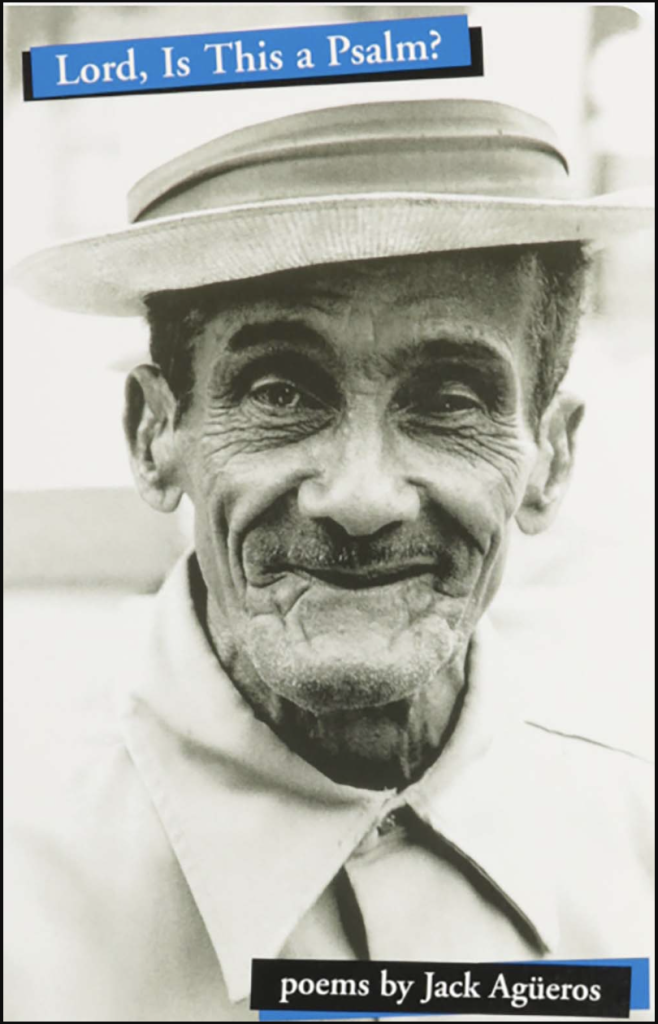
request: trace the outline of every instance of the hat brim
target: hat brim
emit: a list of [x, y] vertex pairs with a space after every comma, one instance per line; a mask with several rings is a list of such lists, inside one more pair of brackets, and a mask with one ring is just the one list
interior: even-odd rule
[[466, 249], [575, 240], [604, 244], [628, 232], [651, 227], [653, 210], [646, 204], [604, 196], [580, 201], [519, 199], [479, 196], [395, 192], [329, 196], [245, 204], [144, 221], [117, 232], [79, 239], [41, 251], [18, 264], [10, 279], [38, 300], [67, 311], [103, 315], [132, 316], [144, 314], [143, 297], [150, 293], [255, 277], [279, 271], [321, 264]]

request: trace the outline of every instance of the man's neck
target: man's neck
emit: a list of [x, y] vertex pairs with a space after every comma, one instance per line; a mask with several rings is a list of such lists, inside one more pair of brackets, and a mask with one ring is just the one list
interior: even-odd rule
[[438, 701], [426, 694], [380, 707], [341, 711], [316, 716], [284, 699], [263, 692], [262, 686], [253, 685], [249, 675], [234, 671], [230, 674], [236, 687], [260, 719], [267, 723], [287, 746], [335, 782], [367, 789], [402, 789], [420, 777], [440, 754], [455, 726], [461, 712], [466, 686], [462, 687], [448, 710]]
[[289, 748], [337, 783], [371, 789], [401, 789], [418, 779], [439, 756], [458, 720], [466, 691], [468, 651], [437, 676], [432, 686], [405, 699], [380, 707], [344, 710], [317, 715], [279, 696], [264, 684], [249, 661], [216, 624], [206, 608], [204, 616], [206, 632], [219, 661], [244, 699], [249, 703], [257, 717], [268, 725]]

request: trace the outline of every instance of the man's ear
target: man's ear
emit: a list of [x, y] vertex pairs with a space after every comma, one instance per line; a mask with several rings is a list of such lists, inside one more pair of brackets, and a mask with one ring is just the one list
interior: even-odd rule
[[125, 396], [124, 428], [129, 445], [132, 469], [139, 492], [146, 502], [158, 511], [171, 512], [177, 507], [182, 495], [178, 469], [176, 429], [176, 400], [159, 368], [152, 365], [139, 365], [127, 377]]
[[573, 467], [576, 435], [584, 414], [584, 404], [574, 396], [563, 392], [558, 392], [541, 419], [536, 460], [530, 475], [522, 503], [515, 517], [521, 530], [527, 534], [535, 534], [544, 530], [553, 522], [567, 488]]

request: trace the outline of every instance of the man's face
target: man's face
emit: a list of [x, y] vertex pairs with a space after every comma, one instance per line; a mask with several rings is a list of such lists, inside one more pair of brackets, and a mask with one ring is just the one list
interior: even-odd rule
[[509, 525], [522, 500], [535, 450], [527, 405], [534, 372], [525, 338], [535, 284], [528, 272], [496, 265], [482, 254], [450, 253], [298, 270], [254, 283], [206, 325], [196, 344], [194, 399], [179, 429], [180, 472], [195, 507], [196, 552], [209, 593], [209, 611], [239, 656], [246, 659], [269, 690], [313, 712], [384, 705], [427, 688], [465, 645], [499, 582]]

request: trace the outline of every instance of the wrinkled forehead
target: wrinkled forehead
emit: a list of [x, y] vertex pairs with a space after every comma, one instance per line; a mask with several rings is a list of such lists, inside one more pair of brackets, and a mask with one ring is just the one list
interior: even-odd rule
[[393, 347], [443, 334], [458, 340], [487, 340], [525, 361], [520, 346], [536, 289], [533, 259], [528, 254], [506, 250], [479, 250], [324, 265], [294, 270], [222, 287], [208, 327], [217, 355], [241, 329], [252, 325], [287, 322], [303, 322], [344, 355], [385, 354]]

